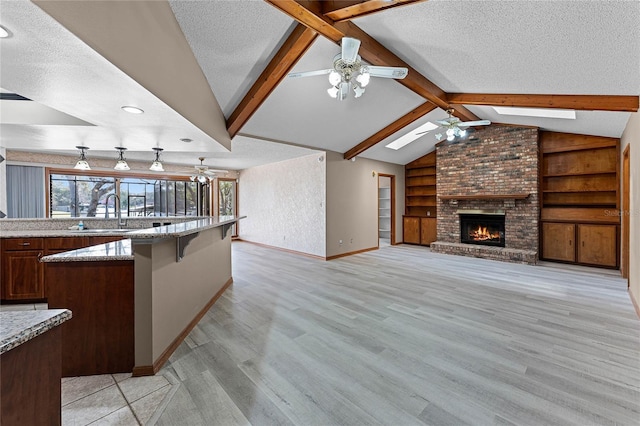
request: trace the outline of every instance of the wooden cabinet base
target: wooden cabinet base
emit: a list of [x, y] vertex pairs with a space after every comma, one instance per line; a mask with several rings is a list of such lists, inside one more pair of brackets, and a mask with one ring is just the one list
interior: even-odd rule
[[4, 426], [21, 425], [61, 425], [61, 325], [1, 355], [0, 362], [2, 369], [0, 395], [0, 423]]
[[62, 377], [128, 372], [132, 372], [134, 365], [134, 270], [133, 261], [106, 261], [102, 262], [73, 262], [45, 263], [45, 283], [50, 309], [63, 308], [72, 310], [73, 318], [61, 325], [62, 333]]

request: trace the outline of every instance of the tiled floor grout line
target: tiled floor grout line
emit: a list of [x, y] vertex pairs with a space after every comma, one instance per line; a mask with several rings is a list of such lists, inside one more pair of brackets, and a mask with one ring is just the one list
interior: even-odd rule
[[138, 425], [143, 426], [135, 411], [131, 405], [130, 401], [128, 399], [122, 390], [118, 382], [112, 374], [112, 378], [113, 378], [115, 383], [118, 390], [121, 394], [126, 403], [127, 406], [133, 415]]

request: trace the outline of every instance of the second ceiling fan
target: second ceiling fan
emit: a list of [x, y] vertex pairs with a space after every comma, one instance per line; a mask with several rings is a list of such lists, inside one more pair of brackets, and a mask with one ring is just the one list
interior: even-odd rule
[[376, 77], [398, 79], [402, 79], [406, 77], [408, 73], [408, 69], [404, 67], [373, 66], [363, 63], [358, 52], [361, 42], [357, 39], [349, 37], [343, 37], [341, 43], [341, 53], [337, 54], [333, 60], [333, 68], [321, 70], [302, 72], [295, 72], [288, 75], [289, 78], [295, 78], [329, 74], [329, 81], [332, 87], [327, 90], [328, 94], [333, 98], [340, 100], [346, 99], [350, 91], [353, 90], [355, 99], [359, 97], [365, 92], [365, 88], [369, 82], [370, 77]]

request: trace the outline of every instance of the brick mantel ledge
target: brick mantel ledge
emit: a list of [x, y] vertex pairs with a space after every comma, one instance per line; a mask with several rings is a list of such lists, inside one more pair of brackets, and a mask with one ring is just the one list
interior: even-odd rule
[[530, 193], [512, 193], [510, 194], [482, 194], [460, 195], [441, 195], [438, 197], [442, 200], [496, 200], [521, 199], [525, 199], [529, 197]]

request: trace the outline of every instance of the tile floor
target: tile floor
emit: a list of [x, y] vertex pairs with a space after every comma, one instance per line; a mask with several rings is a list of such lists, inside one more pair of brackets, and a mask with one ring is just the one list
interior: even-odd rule
[[[153, 425], [178, 388], [178, 381], [169, 373], [146, 377], [131, 377], [130, 373], [63, 378], [61, 384], [62, 388], [62, 425], [67, 426], [106, 425]], [[0, 310], [22, 310], [47, 309], [47, 304], [23, 304], [19, 305], [0, 305]]]

